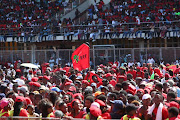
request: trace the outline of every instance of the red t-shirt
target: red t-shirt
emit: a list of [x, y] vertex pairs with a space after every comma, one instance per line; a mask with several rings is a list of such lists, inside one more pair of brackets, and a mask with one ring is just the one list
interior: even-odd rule
[[[162, 120], [166, 120], [168, 117], [168, 112], [167, 108], [163, 106], [162, 111]], [[152, 120], [155, 120], [156, 118], [156, 116], [158, 108], [156, 107], [155, 107], [152, 114]]]
[[110, 113], [106, 112], [104, 113], [100, 116], [104, 119], [111, 119], [111, 117]]

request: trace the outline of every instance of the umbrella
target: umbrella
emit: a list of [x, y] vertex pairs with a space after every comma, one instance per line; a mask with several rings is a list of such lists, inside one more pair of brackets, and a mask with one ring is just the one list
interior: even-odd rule
[[30, 63], [22, 63], [21, 66], [32, 68], [36, 68], [37, 70], [38, 66], [37, 65]]

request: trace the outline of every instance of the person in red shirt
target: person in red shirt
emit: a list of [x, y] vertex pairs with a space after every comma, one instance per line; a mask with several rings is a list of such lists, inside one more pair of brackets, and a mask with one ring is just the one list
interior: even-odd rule
[[133, 75], [134, 80], [136, 77], [136, 72], [131, 65], [129, 68], [130, 69], [127, 73], [128, 75], [128, 73]]
[[179, 120], [178, 116], [179, 112], [178, 108], [174, 107], [172, 107], [168, 109], [169, 117], [167, 120]]
[[140, 70], [140, 67], [137, 67], [136, 73], [136, 77], [139, 77], [144, 78], [144, 72]]
[[80, 108], [81, 104], [81, 103], [79, 99], [74, 99], [71, 103], [72, 112], [70, 113], [72, 114], [68, 115], [74, 118], [83, 118], [86, 114], [86, 112], [82, 111], [81, 110], [81, 106]]
[[163, 105], [163, 97], [161, 93], [159, 92], [157, 92], [154, 97], [152, 101], [155, 103], [149, 108], [147, 118], [153, 120], [166, 120], [168, 117], [168, 112], [167, 108]]

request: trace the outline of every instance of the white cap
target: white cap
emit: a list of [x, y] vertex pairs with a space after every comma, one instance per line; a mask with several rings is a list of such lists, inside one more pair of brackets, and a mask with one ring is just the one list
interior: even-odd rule
[[100, 107], [99, 103], [95, 102], [93, 102], [90, 107], [94, 106], [100, 108]]
[[150, 98], [151, 100], [151, 96], [148, 94], [144, 94], [142, 98], [142, 100], [149, 99]]

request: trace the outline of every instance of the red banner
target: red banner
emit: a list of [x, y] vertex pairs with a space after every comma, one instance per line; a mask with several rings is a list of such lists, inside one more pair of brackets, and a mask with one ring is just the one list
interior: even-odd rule
[[73, 65], [73, 67], [74, 69], [78, 69], [80, 72], [82, 70], [90, 67], [90, 63], [89, 50], [89, 46], [87, 44], [83, 44], [77, 48], [73, 53], [71, 57]]

